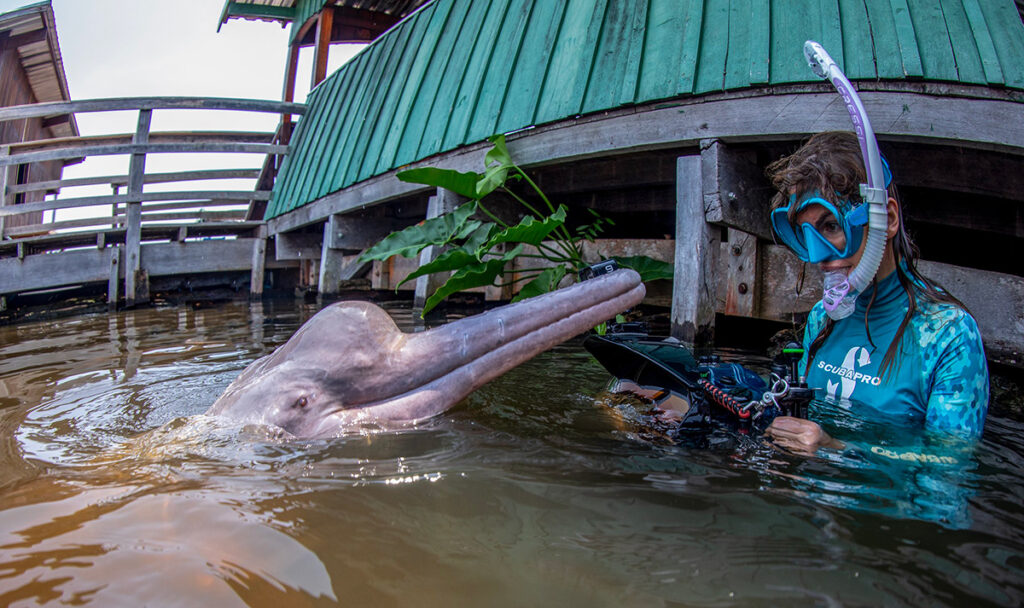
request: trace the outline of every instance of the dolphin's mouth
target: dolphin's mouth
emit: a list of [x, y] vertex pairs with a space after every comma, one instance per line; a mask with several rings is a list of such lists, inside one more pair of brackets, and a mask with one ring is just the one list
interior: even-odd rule
[[412, 365], [428, 366], [437, 373], [421, 375], [422, 382], [416, 387], [352, 407], [335, 409], [326, 414], [314, 431], [317, 436], [335, 435], [342, 430], [369, 426], [389, 428], [407, 426], [442, 412], [467, 396], [474, 390], [538, 354], [582, 333], [641, 302], [646, 292], [638, 274], [631, 270], [618, 270], [569, 287], [470, 317], [410, 337], [402, 355]]

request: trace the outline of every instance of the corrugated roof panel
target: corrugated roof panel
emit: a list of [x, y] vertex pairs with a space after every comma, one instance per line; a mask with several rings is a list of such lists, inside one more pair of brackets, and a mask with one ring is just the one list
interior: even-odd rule
[[765, 0], [506, 0], [436, 0], [377, 40], [313, 91], [293, 140], [294, 152], [282, 168], [267, 215], [271, 218], [372, 176], [492, 135], [620, 106], [753, 86], [817, 81], [801, 54], [807, 38], [820, 41], [853, 79], [919, 79], [1024, 88], [1024, 28], [1013, 0], [811, 0], [776, 2]]

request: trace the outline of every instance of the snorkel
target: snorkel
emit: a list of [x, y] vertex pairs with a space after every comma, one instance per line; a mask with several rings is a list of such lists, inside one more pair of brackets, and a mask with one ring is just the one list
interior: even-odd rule
[[873, 130], [861, 100], [850, 82], [839, 67], [821, 45], [809, 39], [804, 46], [804, 54], [812, 70], [821, 78], [830, 80], [843, 99], [854, 125], [866, 169], [867, 183], [860, 185], [860, 194], [868, 208], [868, 235], [863, 254], [858, 264], [848, 276], [844, 277], [839, 273], [826, 273], [822, 301], [828, 316], [835, 320], [846, 318], [853, 312], [857, 295], [867, 287], [877, 272], [883, 256], [886, 241], [887, 215], [887, 192], [881, 157]]

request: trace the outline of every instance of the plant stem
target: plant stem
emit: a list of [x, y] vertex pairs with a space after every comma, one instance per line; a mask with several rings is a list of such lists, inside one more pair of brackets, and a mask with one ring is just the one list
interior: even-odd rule
[[483, 211], [485, 215], [486, 215], [492, 220], [503, 228], [506, 229], [510, 226], [504, 222], [499, 218], [482, 205], [482, 202], [478, 200], [478, 208]]

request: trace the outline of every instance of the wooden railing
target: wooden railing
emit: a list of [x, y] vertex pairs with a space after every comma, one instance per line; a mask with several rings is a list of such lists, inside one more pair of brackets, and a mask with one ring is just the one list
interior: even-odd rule
[[[135, 133], [31, 141], [0, 146], [0, 258], [16, 255], [19, 260], [28, 255], [95, 243], [98, 249], [123, 242], [123, 270], [126, 304], [131, 305], [148, 299], [147, 276], [142, 266], [141, 245], [144, 240], [184, 240], [190, 236], [263, 236], [262, 215], [280, 160], [289, 150], [286, 139], [292, 116], [305, 112], [303, 104], [241, 99], [164, 97], [104, 99], [62, 102], [0, 108], [0, 122], [39, 118], [44, 120], [68, 114], [133, 110], [138, 112]], [[266, 133], [225, 131], [150, 132], [154, 111], [183, 109], [261, 112], [283, 115], [278, 130]], [[17, 167], [36, 163], [57, 162], [107, 155], [131, 155], [128, 174], [16, 183]], [[260, 168], [200, 169], [166, 173], [146, 173], [147, 154], [252, 154], [265, 156]], [[167, 192], [145, 192], [146, 184], [189, 183], [228, 179], [255, 179], [256, 189], [236, 190], [193, 189], [190, 185]], [[16, 197], [65, 188], [107, 184], [112, 194], [16, 203]], [[90, 207], [97, 208], [91, 216], [43, 222], [44, 212]], [[260, 277], [256, 278], [257, 255], [253, 253], [253, 285], [262, 284], [262, 259], [258, 261]], [[19, 285], [0, 285], [5, 293], [17, 292]]]

